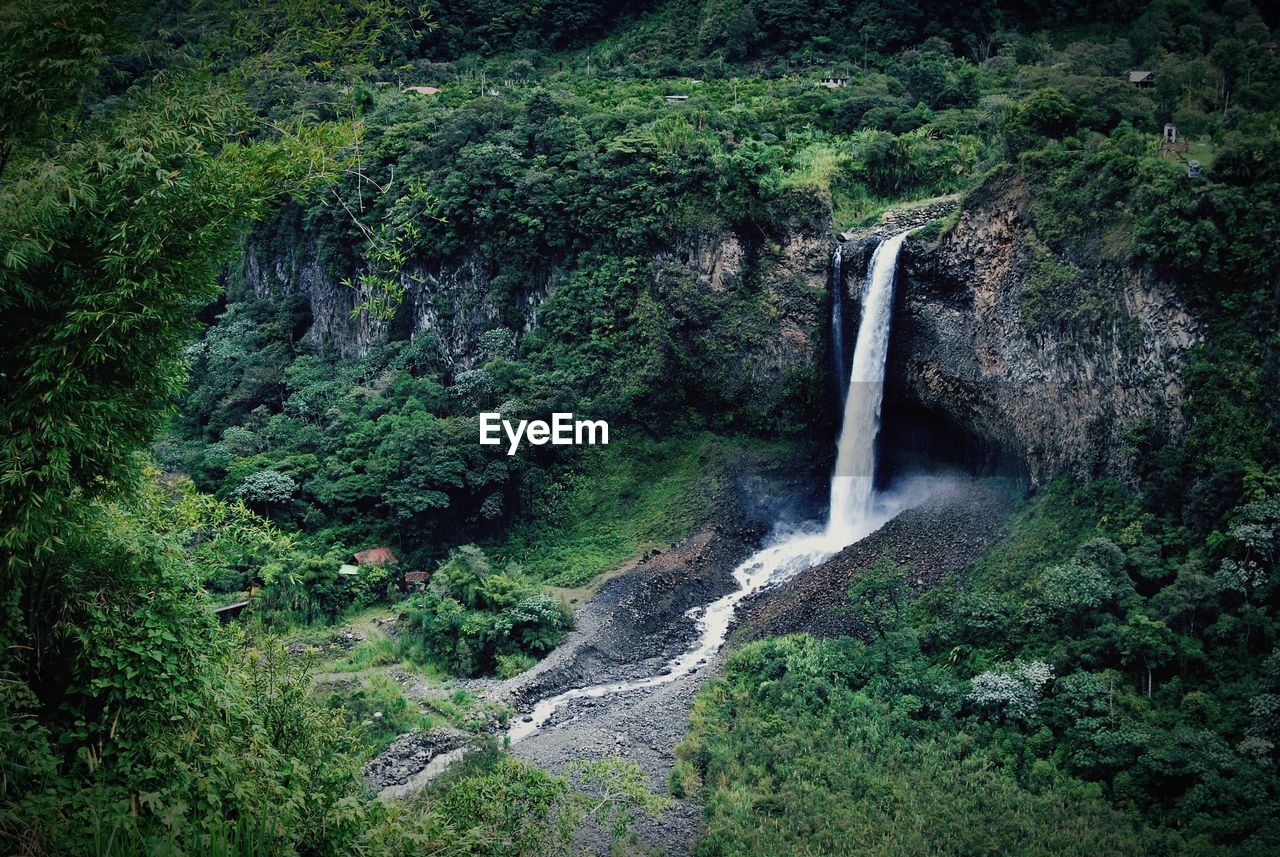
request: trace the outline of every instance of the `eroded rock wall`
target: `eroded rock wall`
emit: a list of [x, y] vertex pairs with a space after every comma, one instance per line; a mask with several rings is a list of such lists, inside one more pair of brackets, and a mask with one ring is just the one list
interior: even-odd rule
[[[1168, 429], [1175, 437], [1181, 430], [1182, 375], [1190, 350], [1200, 336], [1195, 320], [1149, 269], [1106, 259], [1104, 253], [1093, 253], [1086, 236], [1071, 257], [1055, 259], [1088, 284], [1088, 293], [1106, 299], [1101, 317], [1088, 324], [1035, 320], [1027, 310], [1036, 253], [1045, 251], [1034, 238], [1029, 191], [1012, 170], [966, 199], [957, 223], [942, 237], [910, 239], [903, 250], [886, 394], [886, 415], [897, 409], [942, 421], [988, 447], [985, 455], [1021, 461], [1029, 483], [1036, 486], [1061, 475], [1084, 479], [1106, 474], [1130, 481], [1135, 470], [1126, 433], [1144, 420]], [[1072, 317], [1072, 307], [1059, 307], [1064, 317]]]
[[[311, 324], [306, 337], [319, 352], [343, 358], [362, 357], [376, 340], [406, 326], [409, 336], [435, 335], [440, 356], [445, 365], [454, 369], [469, 369], [475, 360], [479, 335], [510, 320], [496, 297], [493, 285], [494, 268], [477, 251], [435, 266], [411, 265], [397, 275], [405, 296], [395, 319], [384, 319], [356, 309], [364, 302], [358, 291], [325, 269], [313, 244], [305, 241], [290, 245], [250, 239], [245, 250], [243, 266], [243, 285], [260, 299], [272, 300], [288, 294], [303, 294], [308, 300]], [[536, 310], [561, 272], [552, 264], [540, 271], [529, 272], [527, 288], [518, 293], [513, 307], [524, 333], [536, 326]]]
[[[672, 387], [691, 390], [713, 410], [745, 416], [753, 427], [786, 433], [788, 422], [798, 419], [784, 407], [807, 397], [810, 408], [824, 379], [822, 367], [827, 343], [828, 264], [833, 247], [828, 209], [817, 200], [801, 198], [794, 207], [798, 213], [773, 227], [771, 236], [727, 227], [690, 229], [652, 257], [649, 291], [658, 304], [675, 354], [670, 362]], [[434, 335], [442, 365], [453, 372], [474, 368], [481, 361], [480, 336], [487, 330], [507, 326], [519, 337], [538, 327], [540, 306], [573, 271], [571, 260], [548, 260], [536, 270], [511, 271], [476, 251], [432, 265], [412, 264], [398, 274], [404, 298], [394, 319], [380, 319], [358, 310], [360, 294], [323, 265], [314, 243], [298, 225], [285, 223], [276, 234], [263, 230], [246, 241], [240, 287], [261, 299], [274, 300], [287, 295], [304, 295], [311, 312], [307, 339], [318, 352], [340, 358], [361, 358], [379, 338]]]

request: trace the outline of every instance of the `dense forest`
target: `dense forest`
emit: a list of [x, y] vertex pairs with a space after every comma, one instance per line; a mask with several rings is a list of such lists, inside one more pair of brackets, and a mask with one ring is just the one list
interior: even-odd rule
[[[1250, 0], [911, 3], [900, 0], [674, 0], [509, 2], [8, 0], [0, 10], [0, 548], [5, 584], [0, 595], [0, 845], [13, 854], [539, 854], [580, 849], [582, 825], [608, 831], [609, 848], [645, 848], [632, 829], [680, 799], [702, 807], [695, 854], [940, 853], [1271, 854], [1280, 849], [1280, 207], [1280, 17]], [[918, 569], [887, 559], [852, 581], [844, 607], [857, 634], [776, 636], [736, 646], [700, 688], [666, 783], [613, 754], [550, 771], [517, 756], [501, 737], [519, 713], [489, 690], [530, 670], [572, 633], [575, 608], [610, 576], [682, 540], [722, 505], [745, 459], [829, 470], [841, 394], [821, 337], [792, 320], [831, 299], [795, 273], [804, 240], [826, 261], [839, 234], [875, 228], [885, 213], [925, 200], [955, 199], [960, 211], [915, 233], [920, 246], [944, 241], [962, 216], [1014, 184], [1020, 188], [1028, 270], [1018, 331], [1033, 341], [1110, 342], [1119, 298], [1088, 266], [1103, 264], [1157, 281], [1196, 327], [1174, 413], [1118, 425], [1127, 463], [1002, 484], [1017, 500], [1001, 541], [965, 570], [922, 592]], [[402, 734], [437, 729], [474, 736], [478, 750], [406, 801], [379, 800], [362, 771]], [[476, 443], [479, 412], [531, 419], [567, 411], [612, 423], [610, 446], [506, 449]], [[744, 263], [706, 286], [693, 269], [709, 244], [735, 246]], [[394, 551], [394, 566], [352, 558], [377, 546]], [[405, 586], [409, 569], [429, 573], [429, 585]]]

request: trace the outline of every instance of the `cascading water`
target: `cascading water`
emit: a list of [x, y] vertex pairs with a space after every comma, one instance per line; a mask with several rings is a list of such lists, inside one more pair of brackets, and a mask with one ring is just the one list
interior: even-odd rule
[[[862, 311], [838, 447], [837, 464], [832, 481], [829, 516], [824, 529], [795, 531], [753, 554], [733, 571], [739, 588], [702, 608], [694, 608], [685, 615], [697, 620], [700, 633], [695, 645], [669, 663], [670, 670], [644, 678], [573, 689], [538, 702], [526, 717], [512, 725], [508, 733], [511, 743], [524, 739], [541, 727], [554, 712], [574, 699], [601, 697], [665, 684], [691, 672], [720, 650], [739, 602], [766, 587], [780, 583], [820, 563], [879, 527], [894, 510], [875, 508], [873, 490], [874, 446], [878, 432], [897, 258], [907, 231], [882, 241], [874, 253], [862, 295]], [[839, 311], [833, 311], [833, 340], [841, 343]], [[839, 266], [841, 258], [838, 250], [833, 264]], [[835, 284], [839, 291], [839, 270], [837, 266]]]
[[902, 244], [909, 233], [903, 232], [882, 241], [874, 252], [862, 296], [862, 318], [860, 322], [839, 440], [836, 467], [832, 482], [827, 530], [830, 535], [850, 534], [852, 542], [865, 520], [871, 518], [875, 469], [875, 443], [879, 432], [884, 380], [898, 255]]
[[831, 331], [834, 375], [840, 395], [845, 394], [845, 370], [843, 324], [842, 245], [838, 244], [832, 258], [832, 316]]

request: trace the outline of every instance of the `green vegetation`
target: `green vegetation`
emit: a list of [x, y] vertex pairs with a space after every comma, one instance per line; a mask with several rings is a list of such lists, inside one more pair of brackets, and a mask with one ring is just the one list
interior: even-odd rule
[[881, 652], [853, 640], [819, 642], [801, 636], [751, 644], [735, 654], [723, 677], [710, 681], [701, 692], [693, 716], [693, 736], [680, 746], [673, 790], [694, 793], [705, 782], [708, 828], [697, 853], [707, 855], [816, 853], [842, 855], [1018, 853], [1091, 854], [1144, 853], [1143, 839], [1125, 817], [1102, 800], [1098, 790], [1067, 776], [1026, 750], [1031, 769], [1025, 786], [1008, 773], [1006, 756], [958, 724], [939, 725], [932, 709], [941, 695], [958, 696], [944, 672], [901, 660], [903, 652]]
[[492, 673], [502, 664], [507, 671], [531, 655], [544, 655], [558, 644], [573, 621], [567, 606], [529, 581], [514, 565], [501, 572], [493, 570], [483, 552], [474, 546], [465, 546], [454, 553], [434, 574], [427, 592], [409, 597], [403, 612], [405, 631], [399, 638], [398, 654], [411, 660], [433, 662], [462, 675]]
[[1268, 854], [1280, 844], [1275, 812], [1280, 792], [1274, 773], [1275, 724], [1271, 712], [1280, 676], [1274, 613], [1275, 583], [1274, 544], [1280, 509], [1274, 499], [1238, 508], [1215, 549], [1179, 554], [1175, 531], [1165, 530], [1119, 486], [1101, 481], [1082, 491], [1058, 482], [1014, 516], [1009, 539], [986, 555], [965, 578], [911, 601], [908, 568], [885, 564], [853, 581], [850, 608], [865, 622], [868, 640], [794, 637], [751, 644], [733, 655], [722, 677], [705, 685], [696, 702], [691, 735], [679, 748], [672, 788], [707, 800], [708, 828], [701, 854], [784, 853], [807, 849], [828, 853], [957, 853], [1027, 851], [1055, 853]]
[[[1035, 332], [1110, 337], [1118, 296], [1100, 265], [1132, 266], [1174, 286], [1205, 334], [1185, 378], [1184, 435], [1132, 425], [1138, 491], [1105, 483], [1048, 490], [1017, 517], [1010, 539], [947, 590], [911, 602], [897, 567], [881, 566], [850, 593], [870, 641], [771, 640], [746, 648], [704, 692], [672, 786], [708, 801], [706, 853], [887, 851], [1268, 852], [1277, 849], [1275, 564], [1280, 490], [1280, 301], [1277, 280], [1280, 100], [1273, 13], [1240, 0], [921, 3], [747, 0], [528, 3], [226, 0], [188, 5], [14, 0], [0, 9], [0, 425], [0, 759], [0, 844], [18, 854], [499, 854], [563, 852], [586, 813], [624, 834], [633, 809], [660, 810], [635, 769], [609, 762], [553, 777], [490, 749], [403, 806], [372, 802], [358, 771], [398, 730], [489, 715], [465, 694], [420, 709], [379, 670], [411, 667], [424, 676], [519, 673], [562, 638], [569, 616], [542, 584], [578, 585], [688, 531], [730, 483], [735, 452], [769, 443], [778, 454], [828, 434], [830, 390], [821, 365], [791, 366], [788, 342], [820, 333], [778, 327], [793, 307], [822, 296], [803, 276], [779, 276], [791, 237], [864, 223], [895, 203], [947, 193], [1012, 194], [1032, 235], [1022, 323]], [[505, 451], [474, 443], [481, 409], [518, 419], [567, 410], [627, 428], [608, 449]], [[308, 642], [372, 606], [401, 618], [395, 639], [371, 638], [324, 666], [282, 650], [274, 634]], [[741, 253], [743, 264], [702, 283], [691, 261], [710, 236]], [[391, 544], [403, 563], [337, 574], [356, 549]], [[209, 608], [251, 596], [242, 623], [222, 628]], [[349, 673], [356, 684], [315, 694], [314, 671]], [[431, 571], [427, 591], [401, 598], [402, 571]], [[1185, 148], [1159, 145], [1164, 123], [1177, 123]], [[1125, 81], [1135, 67], [1155, 71], [1149, 89]], [[427, 97], [395, 84], [439, 87]]]
[[722, 444], [705, 434], [660, 441], [644, 441], [621, 454], [609, 447], [582, 450], [578, 465], [566, 473], [564, 481], [546, 484], [532, 502], [531, 516], [513, 525], [499, 551], [519, 562], [533, 574], [560, 586], [578, 586], [650, 548], [664, 547], [688, 534], [697, 519], [710, 511], [711, 500], [724, 477], [720, 473], [724, 465], [714, 460], [722, 453]]

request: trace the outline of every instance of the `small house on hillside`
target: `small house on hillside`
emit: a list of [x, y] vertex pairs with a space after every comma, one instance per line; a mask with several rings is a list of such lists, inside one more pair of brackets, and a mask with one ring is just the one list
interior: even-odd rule
[[357, 565], [347, 564], [342, 564], [338, 570], [338, 574], [344, 576], [355, 576], [359, 574], [359, 568]]
[[1148, 88], [1154, 85], [1155, 79], [1153, 70], [1131, 70], [1128, 75], [1128, 82], [1138, 88]]
[[849, 84], [849, 77], [828, 76], [821, 78], [819, 85], [830, 89], [846, 88]]
[[664, 96], [665, 100], [670, 103], [686, 102], [690, 96], [681, 94], [675, 94], [673, 95], [668, 95]]
[[397, 563], [397, 558], [389, 547], [382, 546], [355, 553], [353, 558], [358, 565], [373, 565], [380, 566]]
[[424, 95], [434, 95], [439, 93], [440, 89], [432, 86], [422, 85], [413, 85], [402, 87], [401, 92], [410, 93], [414, 93]]

